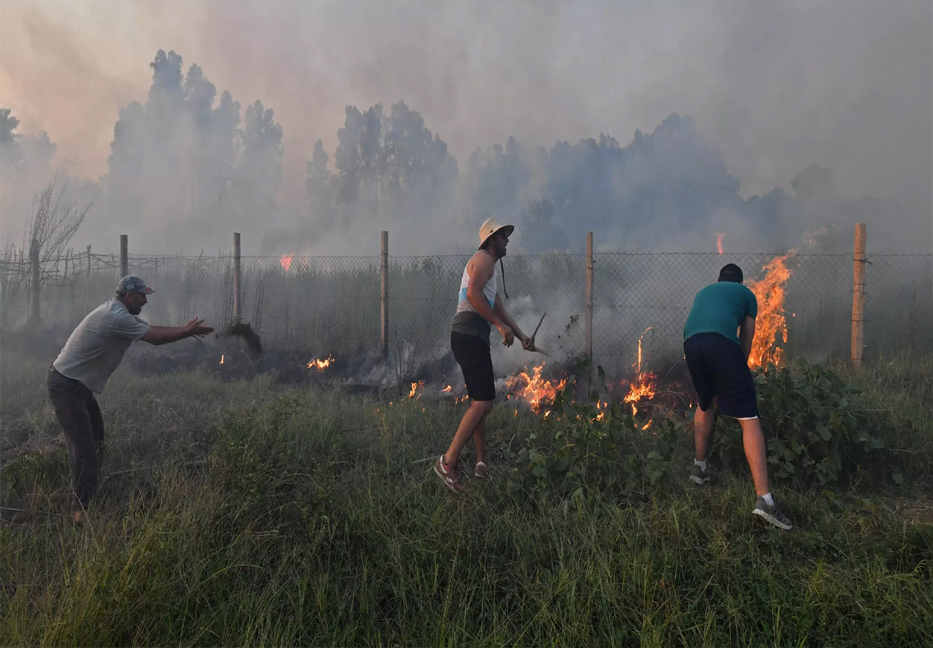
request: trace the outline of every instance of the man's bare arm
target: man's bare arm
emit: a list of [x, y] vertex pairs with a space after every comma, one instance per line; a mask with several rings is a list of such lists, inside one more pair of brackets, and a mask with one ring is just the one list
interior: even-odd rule
[[194, 319], [184, 326], [171, 327], [165, 326], [151, 326], [148, 332], [140, 339], [154, 345], [160, 345], [175, 342], [190, 337], [199, 337], [214, 331], [212, 327], [202, 325], [204, 320], [198, 319]]
[[751, 352], [755, 331], [755, 318], [747, 314], [740, 327], [740, 342], [744, 356], [747, 362]]
[[497, 293], [496, 297], [494, 310], [504, 323], [512, 329], [515, 336], [524, 343], [527, 337], [521, 330], [517, 324], [506, 310], [499, 295]]

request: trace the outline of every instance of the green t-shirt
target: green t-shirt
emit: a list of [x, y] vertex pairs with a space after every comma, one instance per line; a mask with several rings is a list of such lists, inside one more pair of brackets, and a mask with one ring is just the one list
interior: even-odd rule
[[684, 328], [684, 340], [700, 333], [712, 332], [717, 333], [740, 345], [737, 331], [747, 315], [755, 318], [757, 314], [757, 299], [752, 291], [740, 283], [724, 281], [704, 287], [697, 294]]

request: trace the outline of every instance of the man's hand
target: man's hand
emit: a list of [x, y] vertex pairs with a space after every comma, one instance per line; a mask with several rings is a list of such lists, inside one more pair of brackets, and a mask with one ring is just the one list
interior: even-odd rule
[[535, 342], [533, 339], [526, 336], [520, 337], [523, 349], [527, 351], [532, 352], [536, 351]]
[[194, 337], [199, 339], [205, 335], [214, 331], [213, 327], [203, 325], [204, 320], [196, 318], [187, 323], [184, 329], [187, 337]]
[[514, 334], [512, 328], [507, 325], [503, 322], [501, 322], [496, 325], [498, 330], [503, 337], [503, 346], [510, 347], [514, 342]]

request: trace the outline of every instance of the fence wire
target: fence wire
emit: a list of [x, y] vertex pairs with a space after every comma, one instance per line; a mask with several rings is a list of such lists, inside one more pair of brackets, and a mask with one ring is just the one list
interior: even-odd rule
[[[266, 348], [303, 350], [314, 356], [366, 354], [377, 355], [381, 349], [381, 257], [294, 257], [241, 257], [241, 316], [259, 333]], [[594, 255], [593, 348], [597, 363], [618, 368], [634, 363], [640, 339], [646, 357], [675, 356], [681, 353], [683, 326], [697, 290], [716, 280], [721, 266], [732, 261], [743, 268], [747, 282], [761, 279], [773, 254], [644, 253], [601, 253]], [[388, 276], [389, 349], [403, 374], [449, 354], [449, 333], [462, 273], [470, 256], [389, 257]], [[784, 286], [788, 335], [785, 354], [817, 360], [849, 357], [852, 321], [853, 255], [793, 255], [786, 260], [790, 275]], [[537, 342], [559, 357], [584, 351], [586, 255], [552, 254], [505, 257], [505, 282], [499, 277], [500, 295], [508, 291], [507, 309], [529, 334], [542, 313], [549, 312]], [[933, 346], [933, 255], [869, 255], [866, 266], [865, 357], [903, 353], [930, 353]], [[177, 325], [199, 316], [221, 329], [233, 319], [233, 257], [129, 255], [128, 268], [156, 289], [142, 315], [152, 323]], [[40, 316], [44, 327], [72, 328], [93, 308], [110, 298], [120, 277], [120, 255], [81, 254], [40, 261]], [[28, 258], [9, 257], [0, 261], [0, 317], [5, 328], [25, 326], [31, 313], [32, 271]]]

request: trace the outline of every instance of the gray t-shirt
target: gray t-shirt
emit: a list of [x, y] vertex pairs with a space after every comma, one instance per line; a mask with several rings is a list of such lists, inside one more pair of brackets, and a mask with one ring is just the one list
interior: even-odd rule
[[149, 325], [141, 319], [129, 313], [125, 305], [117, 299], [113, 299], [98, 307], [84, 318], [71, 335], [53, 365], [61, 375], [80, 381], [96, 394], [101, 394], [108, 379], [119, 365], [131, 342], [141, 339], [150, 329]]

